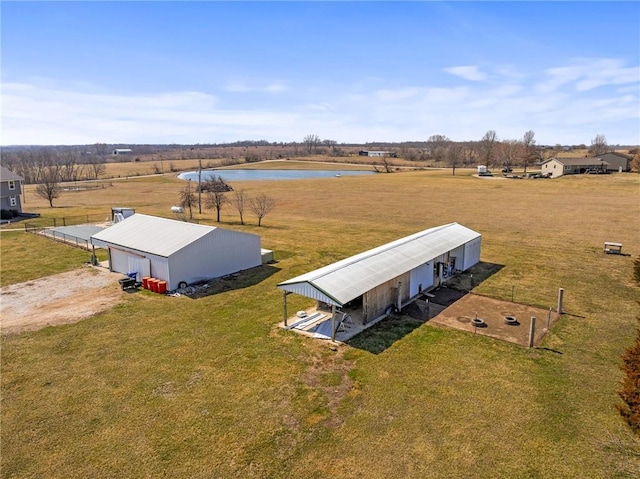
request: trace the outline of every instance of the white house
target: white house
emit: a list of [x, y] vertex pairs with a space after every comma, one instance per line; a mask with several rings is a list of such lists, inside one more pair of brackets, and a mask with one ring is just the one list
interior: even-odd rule
[[109, 254], [109, 265], [111, 270], [125, 274], [136, 272], [138, 281], [147, 276], [166, 281], [168, 290], [175, 290], [181, 285], [220, 277], [261, 265], [261, 248], [259, 236], [241, 232], [136, 213], [116, 223], [91, 237], [92, 246], [107, 249]]
[[375, 248], [280, 283], [276, 286], [283, 292], [285, 322], [287, 318], [286, 296], [293, 293], [312, 298], [333, 308], [343, 309], [351, 304], [357, 304], [363, 324], [374, 321], [395, 307], [399, 309], [425, 292], [445, 282], [459, 272], [464, 271], [480, 261], [481, 234], [457, 223], [451, 223], [426, 230]]

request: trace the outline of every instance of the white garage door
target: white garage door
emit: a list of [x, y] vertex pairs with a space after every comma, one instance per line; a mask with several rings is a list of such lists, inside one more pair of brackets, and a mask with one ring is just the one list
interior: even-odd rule
[[109, 251], [111, 260], [111, 270], [117, 272], [127, 275], [126, 274], [135, 270], [138, 274], [137, 282], [141, 282], [141, 277], [150, 275], [150, 261], [147, 259], [127, 252], [109, 247]]

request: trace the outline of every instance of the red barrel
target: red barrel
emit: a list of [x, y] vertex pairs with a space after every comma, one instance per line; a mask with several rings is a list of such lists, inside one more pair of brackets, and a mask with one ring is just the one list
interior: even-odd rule
[[154, 278], [150, 278], [148, 281], [149, 289], [153, 292], [157, 292], [157, 284], [158, 280]]
[[142, 281], [143, 289], [149, 289], [148, 280], [151, 278], [146, 276], [142, 278]]
[[167, 290], [167, 286], [166, 281], [158, 281], [157, 284], [157, 292], [160, 294], [165, 294]]

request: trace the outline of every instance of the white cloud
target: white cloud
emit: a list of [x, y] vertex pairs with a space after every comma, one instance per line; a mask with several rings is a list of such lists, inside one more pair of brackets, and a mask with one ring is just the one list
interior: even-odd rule
[[265, 83], [260, 81], [250, 80], [236, 80], [229, 82], [224, 89], [229, 92], [240, 93], [247, 93], [252, 92], [276, 94], [284, 92], [288, 90], [288, 87], [285, 82], [279, 81]]
[[457, 66], [455, 67], [444, 68], [446, 72], [451, 74], [462, 78], [469, 81], [475, 82], [485, 80], [488, 76], [479, 70], [477, 66]]
[[[529, 76], [515, 68], [499, 67], [506, 74], [499, 80], [495, 75], [488, 82], [474, 82], [455, 87], [420, 84], [392, 85], [392, 80], [367, 82], [357, 79], [352, 83], [332, 83], [330, 88], [310, 80], [300, 88], [286, 87], [286, 82], [262, 83], [261, 88], [248, 89], [249, 83], [236, 83], [232, 93], [185, 91], [138, 95], [108, 94], [95, 85], [78, 91], [53, 86], [51, 81], [42, 86], [24, 83], [4, 84], [2, 91], [2, 144], [72, 144], [101, 142], [114, 143], [198, 143], [261, 139], [272, 141], [300, 141], [309, 133], [340, 142], [423, 140], [434, 134], [444, 134], [455, 140], [478, 140], [489, 129], [496, 130], [500, 138], [520, 138], [526, 130], [535, 130], [538, 143], [588, 143], [595, 134], [602, 133], [613, 143], [640, 143], [638, 69], [616, 61], [590, 62], [596, 69], [591, 72], [584, 61], [541, 71], [542, 80], [532, 84]], [[264, 92], [270, 89], [275, 92], [288, 88], [287, 95], [253, 95], [250, 103], [234, 93], [244, 91]], [[614, 88], [593, 87], [598, 81]]]
[[535, 86], [539, 92], [548, 92], [555, 91], [564, 86], [572, 86], [576, 91], [581, 92], [589, 91], [603, 86], [616, 85], [636, 84], [640, 82], [640, 66], [625, 67], [624, 62], [618, 59], [594, 58], [596, 59], [581, 59], [570, 65], [546, 69], [544, 73], [546, 78]]

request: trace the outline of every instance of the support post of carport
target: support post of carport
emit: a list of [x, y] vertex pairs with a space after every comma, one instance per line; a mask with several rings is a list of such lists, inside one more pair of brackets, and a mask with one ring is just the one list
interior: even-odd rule
[[336, 306], [334, 305], [333, 304], [331, 309], [332, 315], [332, 320], [331, 318], [332, 324], [331, 322], [332, 328], [332, 333], [331, 337], [332, 341], [335, 341], [336, 329], [335, 322], [336, 310]]
[[287, 327], [287, 321], [288, 317], [287, 310], [287, 297], [290, 292], [284, 291], [283, 292], [283, 310], [284, 322], [284, 326]]

